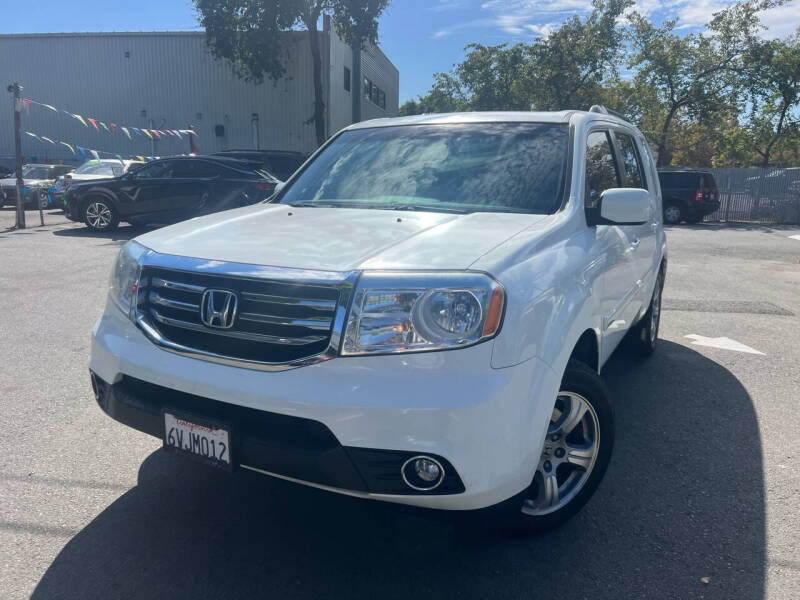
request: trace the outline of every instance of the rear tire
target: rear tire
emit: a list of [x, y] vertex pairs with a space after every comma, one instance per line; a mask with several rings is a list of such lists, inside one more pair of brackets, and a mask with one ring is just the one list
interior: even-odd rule
[[563, 377], [537, 468], [532, 482], [524, 492], [486, 511], [486, 515], [499, 520], [502, 529], [511, 533], [524, 535], [547, 531], [559, 526], [578, 512], [595, 492], [607, 469], [612, 453], [615, 435], [613, 410], [608, 389], [596, 372], [581, 362], [570, 360]]
[[104, 198], [91, 198], [83, 205], [82, 215], [84, 223], [91, 229], [95, 231], [112, 231], [116, 229], [119, 223], [119, 214], [115, 206], [109, 201]]
[[665, 206], [663, 211], [664, 215], [664, 222], [671, 225], [679, 224], [685, 217], [685, 211], [681, 205], [674, 203], [670, 203]]
[[651, 301], [647, 311], [640, 321], [632, 328], [629, 334], [633, 347], [638, 354], [643, 357], [649, 357], [654, 353], [657, 345], [661, 311], [661, 301], [665, 276], [663, 268], [659, 272], [656, 279], [656, 283]]

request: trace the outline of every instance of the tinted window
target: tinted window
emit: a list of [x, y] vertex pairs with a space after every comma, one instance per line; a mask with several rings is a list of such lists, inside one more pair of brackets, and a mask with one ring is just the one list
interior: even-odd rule
[[177, 178], [207, 178], [216, 177], [220, 172], [219, 167], [211, 162], [198, 160], [183, 160], [176, 161], [173, 176]]
[[610, 141], [607, 132], [598, 132], [589, 133], [587, 140], [586, 171], [586, 182], [585, 203], [586, 207], [596, 207], [601, 194], [607, 189], [620, 187], [618, 175]]
[[647, 189], [646, 180], [644, 176], [640, 157], [633, 138], [629, 135], [617, 133], [615, 135], [617, 140], [622, 163], [624, 179], [623, 187], [640, 188]]
[[[78, 174], [106, 175], [110, 176], [114, 174], [114, 171], [111, 163], [89, 162], [83, 164], [74, 171]], [[121, 169], [121, 164], [119, 168]]]
[[338, 136], [305, 170], [280, 199], [288, 204], [313, 203], [381, 208], [414, 207], [423, 210], [485, 211], [551, 213], [560, 208], [565, 184], [569, 129], [563, 124], [527, 123], [483, 123], [476, 124], [418, 125], [371, 128], [347, 131]]
[[291, 157], [274, 157], [270, 160], [270, 164], [273, 171], [277, 173], [285, 173], [287, 176], [294, 172], [302, 164], [303, 160]]
[[665, 172], [661, 172], [658, 174], [660, 183], [663, 188], [696, 188], [699, 181], [699, 177], [697, 173]]
[[25, 165], [22, 169], [22, 175], [24, 179], [47, 179], [52, 177], [50, 168], [42, 166], [35, 166]]
[[168, 178], [172, 176], [173, 163], [170, 161], [169, 161], [151, 163], [133, 172], [132, 177], [136, 179]]

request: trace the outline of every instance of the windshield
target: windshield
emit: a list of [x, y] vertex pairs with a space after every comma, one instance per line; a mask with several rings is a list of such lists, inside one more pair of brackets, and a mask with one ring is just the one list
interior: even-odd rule
[[123, 172], [123, 168], [122, 164], [116, 165], [109, 163], [86, 162], [75, 170], [75, 174], [106, 175], [112, 177], [120, 174]]
[[49, 167], [40, 166], [24, 165], [22, 168], [22, 174], [23, 178], [36, 180], [37, 179], [47, 179], [51, 178], [51, 171]]
[[354, 207], [455, 212], [496, 211], [501, 212], [551, 213], [560, 207], [564, 191], [568, 146], [568, 129], [566, 124], [534, 123], [474, 123], [464, 124], [394, 126], [345, 131], [318, 156], [280, 198], [279, 202], [294, 205]]

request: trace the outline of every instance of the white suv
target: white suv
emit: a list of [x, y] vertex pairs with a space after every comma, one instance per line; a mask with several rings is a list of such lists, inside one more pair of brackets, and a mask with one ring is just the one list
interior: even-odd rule
[[98, 405], [114, 419], [164, 440], [164, 447], [226, 469], [242, 468], [349, 495], [438, 509], [470, 510], [493, 506], [516, 527], [532, 531], [552, 527], [576, 512], [594, 492], [608, 465], [614, 439], [613, 411], [599, 371], [626, 333], [644, 355], [654, 352], [666, 262], [659, 180], [645, 139], [632, 125], [598, 106], [589, 111], [443, 114], [370, 121], [350, 126], [331, 139], [266, 203], [199, 218], [143, 235], [123, 246], [113, 271], [107, 309], [93, 331], [91, 374]]

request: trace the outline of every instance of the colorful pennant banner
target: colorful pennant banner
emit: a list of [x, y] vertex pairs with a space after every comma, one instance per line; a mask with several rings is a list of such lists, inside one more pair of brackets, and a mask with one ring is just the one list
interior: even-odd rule
[[[64, 145], [74, 155], [78, 155], [84, 160], [88, 157], [96, 159], [100, 159], [100, 155], [106, 155], [118, 158], [123, 161], [122, 156], [116, 153], [82, 147], [76, 144], [72, 144], [65, 141], [55, 141], [51, 138], [28, 131], [24, 131], [24, 133], [34, 139], [54, 145]], [[135, 158], [142, 161], [153, 160], [153, 157], [147, 156], [136, 155]]]
[[89, 128], [90, 123], [96, 132], [101, 132], [101, 129], [114, 136], [116, 128], [123, 132], [128, 139], [133, 139], [129, 131], [132, 131], [141, 137], [147, 136], [150, 139], [156, 139], [160, 140], [166, 136], [176, 137], [182, 140], [182, 134], [195, 137], [199, 137], [198, 133], [192, 129], [150, 129], [138, 128], [130, 126], [122, 126], [115, 123], [107, 123], [91, 117], [87, 117], [58, 108], [52, 105], [43, 103], [27, 98], [22, 98], [22, 106], [27, 112], [32, 104], [36, 105], [57, 113], [63, 114], [80, 122], [84, 127]]

